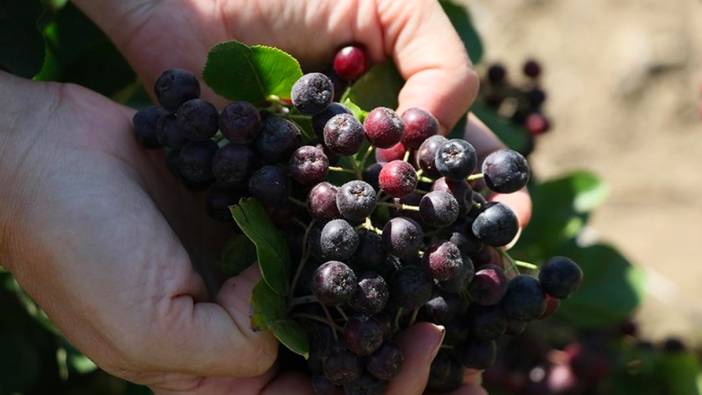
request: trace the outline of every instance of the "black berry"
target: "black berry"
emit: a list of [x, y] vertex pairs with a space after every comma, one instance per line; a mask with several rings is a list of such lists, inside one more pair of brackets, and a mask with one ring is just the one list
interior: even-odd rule
[[261, 126], [261, 117], [259, 111], [250, 103], [241, 101], [237, 101], [228, 105], [222, 110], [219, 120], [219, 126], [225, 138], [234, 143], [239, 144], [246, 144], [251, 143], [256, 140], [260, 132]]
[[346, 183], [342, 185], [337, 194], [337, 207], [341, 215], [345, 218], [351, 221], [362, 221], [372, 213], [376, 205], [376, 192], [369, 184], [363, 181], [355, 180]]
[[357, 312], [362, 314], [371, 315], [379, 313], [384, 309], [387, 304], [389, 297], [389, 288], [383, 277], [375, 273], [369, 272], [363, 274], [359, 279], [355, 296], [348, 302], [349, 306]]
[[459, 215], [459, 203], [453, 195], [448, 192], [442, 191], [435, 191], [425, 194], [421, 199], [419, 205], [419, 214], [423, 223], [435, 227], [445, 227], [454, 223], [457, 219]]
[[501, 64], [492, 64], [488, 69], [487, 75], [489, 82], [495, 85], [499, 85], [505, 82], [507, 75], [507, 71], [505, 67]]
[[444, 176], [450, 179], [457, 180], [463, 180], [475, 170], [477, 163], [477, 155], [473, 146], [465, 140], [459, 139], [450, 139], [437, 150], [435, 158], [435, 165], [437, 170]]
[[459, 388], [463, 381], [463, 368], [459, 362], [448, 351], [440, 351], [433, 361], [431, 367], [427, 389], [436, 392], [450, 392]]
[[212, 171], [217, 181], [217, 184], [224, 187], [235, 187], [242, 186], [246, 187], [249, 178], [254, 172], [258, 165], [258, 161], [255, 152], [246, 145], [228, 144], [218, 150], [213, 160]]
[[430, 322], [441, 325], [446, 325], [452, 321], [457, 315], [463, 313], [467, 305], [467, 303], [462, 295], [458, 295], [449, 293], [435, 292], [431, 299], [422, 306], [419, 316], [420, 320]]
[[417, 166], [424, 171], [427, 176], [436, 178], [440, 176], [439, 172], [436, 168], [435, 162], [436, 154], [440, 147], [444, 145], [448, 141], [444, 136], [438, 135], [434, 135], [425, 140], [420, 146], [416, 154], [416, 158]]
[[528, 164], [526, 160], [522, 155], [515, 151], [507, 149], [502, 149], [492, 153], [486, 157], [482, 165], [482, 171], [484, 175], [484, 180], [486, 184], [491, 190], [501, 193], [513, 193], [524, 187], [528, 183], [530, 176], [530, 172]]
[[314, 130], [317, 135], [318, 136], [323, 139], [323, 135], [324, 129], [328, 121], [333, 117], [340, 114], [353, 114], [346, 106], [336, 102], [332, 102], [323, 112], [317, 114], [312, 117], [312, 122]]
[[177, 121], [187, 138], [192, 141], [203, 141], [212, 137], [217, 133], [219, 126], [219, 114], [216, 108], [210, 103], [200, 99], [192, 99], [183, 103], [178, 109], [176, 116]]
[[171, 114], [166, 114], [159, 118], [157, 124], [156, 135], [159, 145], [173, 149], [179, 149], [188, 142], [185, 132], [178, 122], [175, 115]]
[[393, 305], [404, 308], [409, 311], [419, 308], [431, 299], [433, 286], [432, 278], [423, 267], [410, 265], [401, 268], [395, 272], [391, 281], [391, 290], [390, 294]]
[[507, 317], [512, 320], [525, 321], [535, 320], [544, 313], [546, 306], [544, 293], [538, 280], [532, 277], [524, 275], [519, 275], [511, 280], [508, 285], [508, 289], [501, 302], [502, 307]]
[[336, 345], [331, 351], [323, 363], [323, 371], [326, 378], [334, 385], [343, 385], [351, 383], [361, 376], [362, 370], [361, 360], [355, 355], [340, 345]]
[[354, 228], [346, 221], [342, 219], [336, 219], [327, 223], [322, 229], [320, 241], [321, 250], [323, 258], [329, 260], [348, 260], [355, 252], [359, 243], [359, 237]]
[[237, 204], [242, 196], [240, 193], [232, 191], [223, 190], [215, 188], [211, 188], [206, 195], [206, 208], [208, 215], [210, 218], [220, 222], [233, 222], [233, 218], [230, 211], [229, 207]]
[[546, 262], [540, 269], [539, 278], [542, 287], [545, 292], [554, 297], [561, 299], [566, 299], [577, 290], [583, 278], [583, 273], [579, 266], [573, 261], [565, 257], [553, 257]]
[[401, 258], [410, 257], [416, 254], [421, 246], [424, 235], [421, 226], [414, 221], [410, 219], [402, 217], [396, 217], [388, 221], [384, 227], [382, 233], [382, 237], [387, 251], [391, 254]]
[[388, 386], [388, 382], [383, 380], [378, 379], [366, 373], [365, 373], [356, 380], [344, 386], [344, 395], [381, 395], [385, 394]]
[[350, 351], [359, 356], [366, 356], [370, 355], [380, 348], [383, 342], [384, 334], [384, 328], [380, 323], [371, 317], [363, 316], [350, 317], [344, 328], [343, 335], [344, 344]]
[[492, 340], [484, 341], [472, 340], [465, 344], [461, 352], [461, 361], [464, 367], [472, 369], [483, 370], [488, 368], [495, 364], [497, 353], [497, 344]]
[[469, 325], [472, 337], [479, 340], [491, 340], [496, 339], [505, 334], [508, 322], [504, 313], [499, 306], [490, 306], [488, 307], [476, 306], [471, 308], [469, 316]]
[[522, 70], [524, 74], [528, 77], [533, 79], [538, 78], [541, 74], [542, 70], [541, 68], [541, 64], [537, 61], [533, 59], [528, 59], [524, 64]]
[[302, 146], [295, 151], [290, 158], [289, 171], [292, 178], [299, 183], [303, 185], [310, 185], [318, 183], [325, 179], [329, 168], [329, 161], [323, 150], [314, 146]]
[[506, 245], [514, 239], [518, 232], [519, 228], [518, 220], [514, 212], [505, 205], [498, 202], [492, 202], [487, 204], [473, 222], [472, 227], [473, 234], [480, 240], [489, 245], [497, 247]]
[[362, 124], [351, 114], [343, 113], [332, 117], [325, 126], [323, 131], [324, 143], [327, 148], [334, 153], [347, 156], [355, 154], [360, 148], [363, 142], [364, 129]]
[[158, 148], [160, 145], [157, 136], [157, 131], [159, 119], [169, 114], [163, 109], [156, 106], [151, 106], [136, 112], [133, 118], [134, 132], [137, 139], [145, 148]]
[[367, 363], [366, 368], [369, 373], [380, 380], [389, 380], [398, 374], [404, 361], [404, 355], [396, 344], [389, 342], [385, 342], [382, 347], [370, 356]]
[[301, 133], [299, 128], [293, 123], [287, 120], [273, 115], [270, 115], [263, 118], [261, 132], [256, 141], [256, 148], [263, 161], [267, 163], [271, 163], [286, 162], [295, 149], [297, 149], [300, 143]]
[[274, 165], [265, 165], [254, 173], [249, 180], [248, 189], [250, 194], [265, 204], [270, 205], [277, 205], [286, 204], [290, 194], [290, 183], [285, 171], [282, 167]]
[[320, 303], [327, 305], [335, 305], [347, 302], [355, 293], [357, 284], [357, 280], [353, 270], [343, 263], [338, 261], [329, 261], [320, 266], [314, 273], [311, 286], [313, 293]]
[[356, 252], [352, 258], [352, 262], [356, 265], [365, 269], [373, 271], [377, 270], [385, 264], [387, 255], [381, 236], [372, 231], [366, 230], [361, 230], [359, 233], [359, 245]]
[[212, 166], [213, 159], [218, 149], [217, 144], [210, 140], [199, 142], [191, 142], [185, 145], [180, 151], [178, 162], [179, 171], [182, 177], [191, 182], [196, 183], [210, 182], [213, 179]]
[[321, 73], [310, 73], [303, 76], [293, 85], [291, 93], [293, 104], [300, 113], [308, 115], [315, 115], [325, 110], [330, 105], [334, 98], [334, 87], [331, 80], [325, 75]]
[[400, 142], [404, 132], [404, 125], [400, 117], [391, 109], [383, 107], [379, 107], [372, 110], [367, 116], [364, 122], [366, 136], [373, 146], [380, 148], [388, 148]]
[[193, 73], [180, 69], [170, 69], [161, 74], [155, 84], [154, 90], [159, 103], [167, 110], [174, 113], [185, 101], [200, 97], [200, 89], [199, 82]]

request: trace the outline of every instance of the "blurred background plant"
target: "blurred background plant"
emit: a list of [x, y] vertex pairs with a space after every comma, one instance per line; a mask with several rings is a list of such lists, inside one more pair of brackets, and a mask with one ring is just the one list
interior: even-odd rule
[[[596, 173], [568, 166], [568, 173], [542, 178], [536, 173], [529, 188], [534, 200], [534, 216], [512, 253], [516, 258], [538, 263], [553, 255], [567, 255], [579, 262], [585, 273], [585, 281], [580, 291], [559, 309], [552, 319], [534, 325], [523, 335], [509, 340], [497, 365], [485, 373], [485, 382], [491, 394], [699, 394], [702, 387], [699, 359], [694, 350], [684, 343], [695, 339], [670, 339], [654, 344], [641, 335], [635, 314], [651, 290], [645, 271], [634, 265], [614, 246], [600, 241], [590, 222], [595, 211], [605, 200], [609, 188]], [[63, 0], [29, 0], [3, 3], [0, 7], [0, 67], [23, 77], [80, 84], [133, 107], [144, 106], [148, 99], [134, 72], [105, 36], [71, 4]], [[149, 394], [148, 389], [118, 380], [101, 371], [68, 343], [7, 272], [0, 273], [0, 394]], [[484, 61], [484, 53], [496, 59], [476, 30], [468, 10], [461, 4], [441, 0], [442, 5], [462, 37], [483, 79], [481, 94], [471, 110], [486, 123], [511, 147], [529, 156], [534, 151], [536, 164], [540, 164], [549, 154], [548, 149], [539, 149], [541, 140], [557, 134], [562, 142], [572, 130], [559, 122], [560, 106], [555, 112], [549, 104], [563, 95], [547, 90], [548, 73], [561, 67], [557, 61], [512, 56], [503, 63]], [[493, 5], [477, 2], [479, 17], [473, 12], [478, 28], [484, 20], [488, 30], [496, 28], [489, 22], [507, 11], [490, 9]], [[381, 84], [392, 84], [398, 81], [391, 68], [379, 66], [366, 77]], [[495, 39], [503, 53], [509, 54], [510, 46]], [[530, 7], [544, 7], [546, 2], [532, 1]], [[521, 22], [520, 28], [528, 29], [529, 19]], [[571, 86], [557, 85], [555, 90], [567, 90]], [[551, 143], [549, 150], [563, 150]], [[489, 30], [487, 39], [499, 33]], [[508, 12], [520, 12], [517, 6]]]

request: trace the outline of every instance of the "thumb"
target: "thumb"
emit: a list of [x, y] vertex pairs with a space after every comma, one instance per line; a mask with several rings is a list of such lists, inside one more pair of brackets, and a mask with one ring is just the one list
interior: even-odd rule
[[378, 14], [385, 37], [385, 52], [391, 54], [401, 74], [406, 82], [400, 93], [398, 110], [400, 114], [410, 107], [418, 107], [430, 112], [437, 118], [444, 130], [450, 130], [453, 126], [468, 109], [478, 92], [479, 79], [473, 68], [460, 38], [438, 2], [434, 0], [397, 1], [391, 0], [380, 0], [378, 4]]

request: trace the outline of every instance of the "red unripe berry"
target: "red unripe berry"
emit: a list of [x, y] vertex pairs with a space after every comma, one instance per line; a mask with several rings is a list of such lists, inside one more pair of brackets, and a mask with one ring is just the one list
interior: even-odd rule
[[393, 197], [400, 198], [409, 194], [415, 190], [417, 185], [418, 179], [415, 169], [407, 162], [399, 160], [395, 160], [384, 165], [379, 174], [379, 184], [382, 190], [389, 195]]
[[405, 131], [402, 140], [405, 146], [411, 149], [417, 149], [425, 140], [434, 135], [438, 134], [439, 130], [439, 124], [435, 117], [428, 112], [418, 108], [411, 108], [403, 113], [402, 118], [405, 125]]
[[367, 116], [363, 125], [365, 129], [366, 136], [373, 146], [380, 148], [389, 148], [401, 141], [404, 131], [404, 123], [394, 110], [383, 107], [379, 107], [372, 110]]
[[356, 46], [350, 45], [339, 50], [335, 56], [333, 64], [335, 73], [343, 79], [347, 81], [353, 81], [361, 77], [368, 70], [368, 63], [365, 51], [361, 48]]
[[537, 136], [546, 132], [550, 129], [551, 126], [549, 121], [544, 115], [537, 113], [531, 113], [527, 118], [525, 122], [525, 126], [530, 134], [534, 136]]
[[396, 160], [403, 160], [406, 150], [406, 149], [402, 142], [396, 144], [389, 148], [379, 148], [375, 150], [376, 161], [380, 163], [385, 163], [390, 162]]

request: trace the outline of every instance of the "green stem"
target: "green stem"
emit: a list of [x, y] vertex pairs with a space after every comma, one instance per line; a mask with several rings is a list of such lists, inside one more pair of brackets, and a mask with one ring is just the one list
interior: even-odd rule
[[307, 208], [307, 204], [304, 202], [298, 199], [292, 197], [288, 197], [289, 201], [301, 207]]
[[469, 182], [480, 180], [484, 178], [484, 174], [482, 173], [479, 173], [468, 176], [466, 179]]
[[418, 206], [415, 206], [403, 204], [399, 204], [384, 202], [377, 202], [376, 205], [389, 207], [396, 208], [400, 210], [409, 211], [414, 211], [418, 212], [420, 210]]
[[292, 317], [297, 318], [307, 319], [323, 323], [329, 325], [332, 329], [335, 336], [336, 334], [336, 330], [342, 331], [343, 329], [338, 325], [334, 323], [330, 323], [327, 319], [310, 314], [302, 313], [297, 313], [292, 315]]
[[399, 330], [400, 325], [400, 321], [399, 323], [402, 314], [403, 308], [401, 307], [399, 307], [395, 316], [394, 321], [394, 327], [395, 331]]
[[339, 172], [351, 174], [356, 175], [356, 173], [354, 170], [348, 169], [342, 167], [334, 166], [329, 166], [329, 171], [335, 172]]
[[416, 321], [420, 308], [417, 308], [413, 311], [409, 325], [410, 326], [412, 326]]
[[291, 297], [294, 293], [295, 287], [298, 282], [304, 267], [307, 262], [309, 258], [310, 253], [308, 245], [308, 241], [309, 235], [311, 228], [314, 226], [315, 222], [313, 219], [305, 228], [305, 232], [303, 238], [303, 249], [301, 258], [291, 283], [290, 293]]
[[364, 169], [366, 166], [366, 164], [370, 156], [374, 151], [374, 148], [372, 144], [368, 146], [368, 148], [363, 157], [362, 156], [362, 160], [361, 164]]
[[530, 270], [538, 270], [539, 267], [537, 265], [527, 262], [519, 260], [514, 260], [515, 264], [520, 267]]
[[411, 152], [409, 149], [407, 150], [406, 151], [404, 155], [403, 160], [403, 161], [408, 162]]
[[306, 295], [308, 296], [297, 297], [292, 299], [291, 302], [291, 307], [306, 304], [316, 303], [317, 301], [316, 297], [313, 295]]
[[424, 176], [418, 176], [418, 181], [429, 183], [433, 183], [434, 181], [434, 180], [428, 177]]
[[337, 305], [336, 308], [336, 309], [342, 317], [345, 320], [343, 321], [348, 321], [348, 317], [345, 313], [341, 306]]

